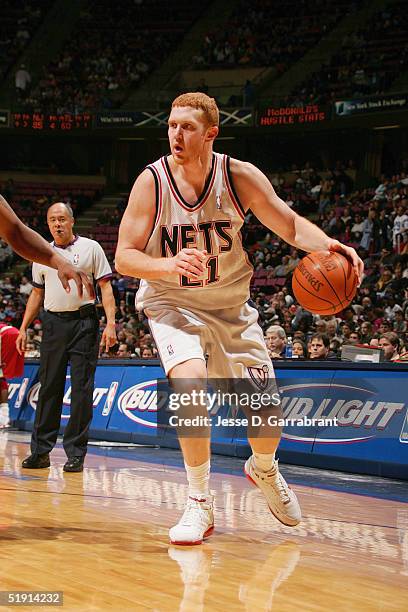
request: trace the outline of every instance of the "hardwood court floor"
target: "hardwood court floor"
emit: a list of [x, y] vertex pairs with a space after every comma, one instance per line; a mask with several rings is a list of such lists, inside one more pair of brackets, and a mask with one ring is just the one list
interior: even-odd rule
[[[27, 434], [0, 433], [0, 590], [64, 591], [64, 610], [79, 610], [232, 611], [382, 611], [407, 610], [408, 560], [408, 523], [407, 484], [376, 479], [371, 487], [377, 497], [344, 492], [347, 487], [371, 481], [362, 477], [355, 479], [332, 473], [322, 480], [318, 471], [283, 466], [282, 472], [290, 479], [292, 471], [303, 484], [294, 484], [305, 518], [297, 528], [288, 528], [279, 524], [268, 511], [261, 493], [240, 475], [242, 461], [222, 458], [214, 459], [218, 472], [213, 474], [211, 485], [216, 494], [216, 533], [202, 546], [184, 548], [169, 546], [167, 532], [182, 510], [186, 493], [185, 476], [180, 468], [162, 462], [172, 456], [181, 465], [178, 452], [153, 449], [111, 453], [90, 450], [83, 474], [65, 474], [61, 469], [66, 457], [60, 447], [53, 450], [51, 469], [31, 471], [20, 469], [20, 463], [29, 450]], [[316, 485], [316, 481], [335, 483], [342, 490], [329, 490]], [[383, 498], [391, 486], [393, 500]], [[228, 463], [233, 474], [224, 473]]]

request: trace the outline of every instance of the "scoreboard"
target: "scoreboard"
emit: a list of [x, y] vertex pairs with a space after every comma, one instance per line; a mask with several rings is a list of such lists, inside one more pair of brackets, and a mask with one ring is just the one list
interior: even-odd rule
[[59, 114], [53, 113], [39, 113], [13, 112], [11, 114], [10, 127], [21, 130], [47, 130], [64, 131], [87, 130], [92, 128], [92, 115], [89, 113], [81, 113], [77, 114], [63, 113]]

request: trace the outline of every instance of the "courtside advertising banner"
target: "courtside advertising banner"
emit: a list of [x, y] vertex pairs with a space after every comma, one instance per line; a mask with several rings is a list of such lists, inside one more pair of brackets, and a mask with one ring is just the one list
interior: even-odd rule
[[[96, 369], [94, 390], [93, 395], [93, 406], [94, 410], [91, 428], [100, 430], [106, 429], [113, 409], [117, 400], [117, 396], [122, 379], [124, 371], [122, 367], [109, 366]], [[34, 366], [36, 369], [35, 376], [31, 376], [18, 419], [21, 421], [33, 422], [35, 417], [35, 411], [37, 407], [40, 388], [40, 383], [38, 380], [38, 366]], [[71, 382], [70, 369], [68, 368], [64, 392], [61, 425], [64, 427], [69, 417], [72, 391]], [[28, 377], [29, 368], [33, 366], [25, 366], [24, 378]]]
[[109, 431], [127, 432], [153, 436], [157, 436], [157, 415], [158, 403], [157, 380], [164, 377], [164, 372], [161, 367], [153, 366], [132, 366], [123, 368], [123, 376], [121, 384], [108, 426]]
[[[277, 424], [282, 430], [281, 450], [289, 452], [302, 463], [301, 455], [330, 458], [346, 459], [352, 461], [351, 471], [359, 472], [359, 463], [398, 466], [398, 477], [408, 478], [408, 377], [406, 371], [373, 369], [357, 370], [336, 368], [324, 370], [276, 368], [276, 372], [282, 407], [282, 421]], [[155, 365], [114, 366], [106, 364], [98, 366], [95, 378], [94, 401], [94, 415], [90, 434], [107, 430], [111, 440], [113, 435], [130, 434], [135, 442], [146, 436], [154, 438], [164, 446], [176, 446], [176, 430], [167, 422], [163, 422], [161, 412], [169, 399], [161, 396], [159, 382], [165, 377], [162, 368]], [[12, 419], [33, 422], [38, 399], [39, 385], [37, 378], [38, 366], [26, 365], [23, 378], [11, 382], [9, 392]], [[241, 423], [244, 415], [225, 403], [219, 402], [210, 416], [220, 424], [211, 431], [213, 441], [223, 443], [227, 453], [229, 445], [233, 456], [238, 448], [247, 446], [247, 427]], [[62, 426], [68, 420], [72, 389], [68, 372], [63, 402]]]
[[38, 365], [31, 365], [27, 364], [24, 368], [23, 377], [15, 378], [8, 381], [8, 401], [11, 421], [18, 419], [20, 414], [27, 403], [27, 398], [30, 390], [37, 380], [38, 369], [39, 369]]

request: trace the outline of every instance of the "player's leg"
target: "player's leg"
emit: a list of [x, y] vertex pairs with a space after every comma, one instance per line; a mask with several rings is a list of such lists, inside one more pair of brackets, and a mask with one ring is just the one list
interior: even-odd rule
[[[275, 376], [265, 343], [262, 331], [258, 323], [258, 311], [246, 303], [236, 314], [233, 308], [220, 314], [221, 323], [217, 332], [220, 342], [220, 349], [224, 348], [228, 361], [231, 365], [231, 375], [238, 379], [247, 380], [252, 392], [257, 394], [266, 392], [271, 399], [270, 407], [258, 413], [262, 418], [262, 424], [256, 427], [249, 427], [248, 440], [252, 450], [252, 454], [245, 464], [245, 474], [263, 493], [270, 509], [276, 518], [286, 525], [293, 526], [298, 524], [301, 518], [301, 512], [296, 496], [280, 473], [275, 454], [281, 438], [281, 428], [276, 424], [282, 415]], [[231, 325], [235, 327], [231, 334]]]
[[[207, 374], [205, 358], [206, 328], [198, 314], [179, 309], [168, 308], [162, 311], [149, 309], [145, 312], [149, 318], [149, 325], [161, 358], [162, 364], [171, 384], [172, 392], [180, 394], [185, 393], [191, 397], [193, 391], [198, 391], [206, 388]], [[204, 537], [213, 530], [213, 501], [209, 491], [210, 453], [210, 429], [205, 427], [193, 431], [186, 427], [182, 426], [177, 429], [185, 466], [188, 484], [188, 497], [185, 512], [177, 524], [170, 531], [170, 539], [173, 543], [189, 545], [201, 543]], [[206, 406], [200, 405], [188, 405], [176, 411], [178, 417], [207, 416]]]
[[[210, 466], [210, 439], [211, 427], [205, 423], [208, 418], [206, 399], [192, 402], [179, 411], [179, 419], [190, 419], [196, 417], [201, 417], [200, 425], [191, 426], [182, 425], [177, 428], [180, 446], [182, 451], [188, 484], [188, 496], [186, 508], [179, 522], [170, 531], [170, 539], [172, 543], [182, 545], [200, 544], [204, 538], [211, 534], [214, 528], [213, 507], [213, 500], [209, 488]], [[195, 358], [182, 363], [172, 368], [169, 374], [172, 390], [181, 396], [193, 398], [193, 392], [197, 393], [194, 398], [200, 398], [200, 390], [206, 392], [207, 371], [204, 358]]]
[[10, 423], [9, 413], [8, 394], [8, 385], [6, 380], [3, 376], [0, 380], [0, 429], [9, 427]]

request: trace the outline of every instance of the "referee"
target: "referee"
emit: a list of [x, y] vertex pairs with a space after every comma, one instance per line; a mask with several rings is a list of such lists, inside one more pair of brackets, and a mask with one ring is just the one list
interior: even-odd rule
[[[63, 444], [68, 459], [63, 468], [65, 472], [79, 472], [83, 470], [83, 463], [87, 451], [88, 433], [93, 411], [94, 376], [98, 355], [98, 337], [99, 325], [94, 300], [86, 296], [80, 297], [75, 289], [67, 294], [63, 288], [54, 269], [34, 262], [32, 272], [34, 287], [28, 301], [16, 345], [20, 353], [24, 352], [26, 340], [26, 331], [44, 303], [43, 330], [39, 378], [41, 385], [31, 442], [31, 455], [23, 461], [22, 467], [34, 469], [50, 467], [49, 454], [56, 442], [60, 425], [67, 365], [71, 364], [71, 402], [70, 417], [64, 433]], [[50, 206], [47, 212], [47, 222], [54, 240], [51, 244], [59, 253], [99, 284], [107, 320], [101, 343], [105, 345], [107, 350], [116, 343], [115, 322], [115, 303], [110, 282], [111, 269], [101, 246], [96, 241], [73, 234], [74, 217], [70, 204], [57, 203]]]

